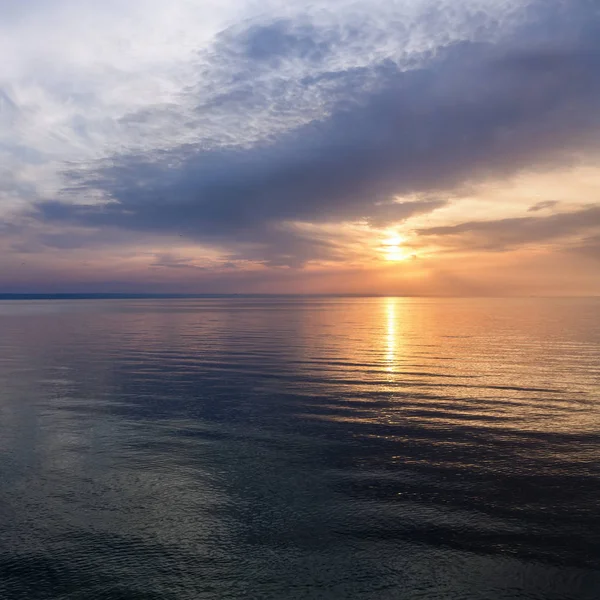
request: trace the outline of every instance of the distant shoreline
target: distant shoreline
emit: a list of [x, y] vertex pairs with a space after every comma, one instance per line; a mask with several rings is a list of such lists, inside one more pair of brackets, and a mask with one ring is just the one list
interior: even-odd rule
[[438, 297], [434, 296], [388, 295], [384, 294], [298, 294], [274, 293], [224, 293], [188, 294], [166, 293], [162, 294], [144, 293], [0, 293], [0, 301], [5, 300], [80, 300], [129, 299], [216, 299], [221, 298], [225, 299], [234, 298], [317, 298], [340, 297], [354, 298], [417, 297]]
[[179, 294], [124, 293], [0, 293], [0, 301], [35, 300], [143, 300], [176, 299], [233, 299], [238, 298], [242, 299], [295, 298], [299, 299], [306, 298], [405, 298], [446, 299], [459, 298], [468, 299], [549, 299], [568, 299], [583, 298], [598, 299], [600, 296], [462, 296], [434, 296], [382, 294], [346, 294], [342, 293], [320, 294], [250, 293]]

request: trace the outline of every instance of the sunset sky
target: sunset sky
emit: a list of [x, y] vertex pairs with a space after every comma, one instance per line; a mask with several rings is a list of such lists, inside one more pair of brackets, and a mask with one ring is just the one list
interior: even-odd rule
[[0, 0], [0, 277], [0, 292], [352, 293], [450, 295], [600, 295], [600, 3], [596, 0], [260, 0]]

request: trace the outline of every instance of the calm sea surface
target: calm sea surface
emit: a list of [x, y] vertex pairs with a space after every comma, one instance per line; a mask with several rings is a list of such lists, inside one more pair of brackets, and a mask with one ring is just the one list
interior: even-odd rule
[[194, 599], [422, 599], [427, 600], [600, 599], [600, 299], [551, 299], [254, 298], [0, 301], [0, 599], [188, 600]]

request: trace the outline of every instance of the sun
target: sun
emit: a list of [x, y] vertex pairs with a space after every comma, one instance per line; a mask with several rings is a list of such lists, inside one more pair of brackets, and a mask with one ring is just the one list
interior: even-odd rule
[[402, 261], [410, 258], [411, 254], [401, 245], [406, 241], [404, 237], [395, 233], [388, 238], [384, 240], [382, 245], [386, 261], [394, 261], [392, 262]]

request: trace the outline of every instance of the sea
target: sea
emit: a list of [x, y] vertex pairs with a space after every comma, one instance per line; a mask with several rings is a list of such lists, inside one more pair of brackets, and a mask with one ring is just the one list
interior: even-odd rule
[[5, 297], [0, 303], [0, 599], [5, 600], [201, 600], [206, 599], [317, 600], [598, 600], [600, 596], [600, 298], [453, 298], [250, 296], [170, 297], [82, 297]]

